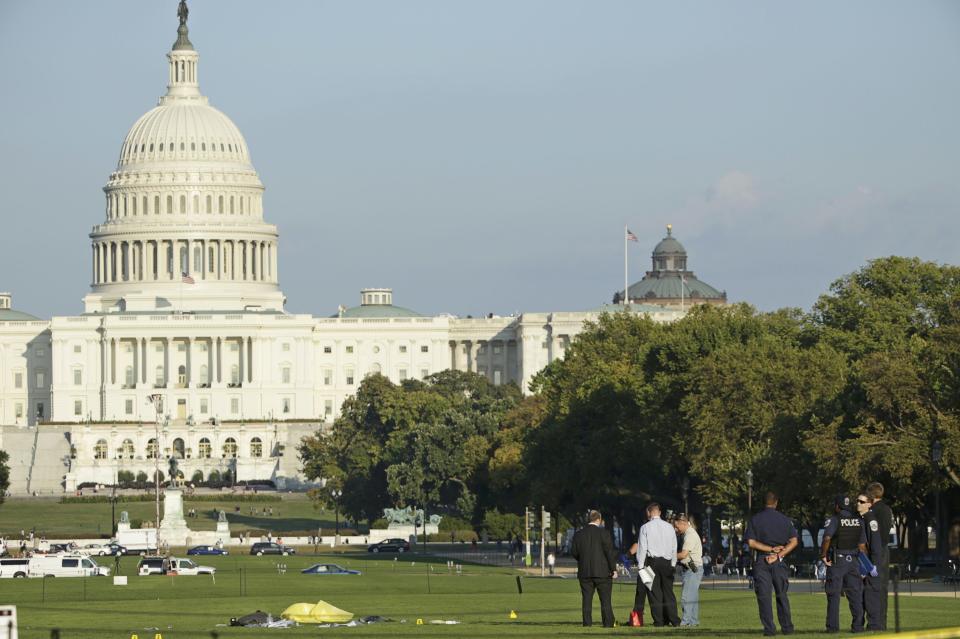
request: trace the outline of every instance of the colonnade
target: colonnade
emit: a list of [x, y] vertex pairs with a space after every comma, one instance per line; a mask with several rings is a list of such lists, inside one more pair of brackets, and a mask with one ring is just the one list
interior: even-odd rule
[[235, 192], [222, 192], [201, 194], [192, 192], [155, 193], [151, 195], [133, 193], [129, 195], [116, 191], [109, 191], [107, 195], [107, 219], [165, 214], [221, 214], [262, 216], [262, 201], [259, 193], [253, 195]]
[[201, 239], [94, 241], [93, 246], [93, 284], [98, 285], [135, 281], [158, 282], [180, 282], [183, 273], [187, 273], [196, 281], [241, 281], [277, 283], [277, 241]]
[[[155, 388], [181, 388], [238, 387], [253, 381], [255, 342], [252, 337], [224, 336], [197, 338], [171, 336], [144, 338], [109, 338], [105, 344], [102, 378], [108, 386], [134, 388], [142, 385]], [[183, 344], [182, 358], [179, 349], [173, 349]], [[159, 344], [161, 352], [156, 351]]]
[[[488, 380], [494, 383], [506, 383], [512, 379], [511, 366], [510, 347], [516, 349], [518, 343], [514, 340], [454, 340], [449, 342], [451, 357], [451, 369], [479, 373], [482, 366]], [[494, 374], [500, 370], [499, 381]], [[513, 361], [517, 361], [515, 349]]]

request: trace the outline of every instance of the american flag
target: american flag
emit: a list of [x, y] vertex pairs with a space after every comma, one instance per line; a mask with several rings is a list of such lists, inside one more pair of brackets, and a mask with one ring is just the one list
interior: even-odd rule
[[626, 239], [632, 241], [637, 242], [639, 241], [637, 237], [633, 232], [628, 229], [626, 229]]
[[195, 281], [189, 273], [183, 271], [182, 276], [182, 283], [189, 284], [195, 284]]

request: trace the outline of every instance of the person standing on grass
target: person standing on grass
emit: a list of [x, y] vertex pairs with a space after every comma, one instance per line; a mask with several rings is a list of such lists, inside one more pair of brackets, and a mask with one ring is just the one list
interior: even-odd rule
[[702, 543], [697, 532], [687, 514], [679, 514], [674, 522], [674, 528], [682, 540], [681, 548], [677, 554], [677, 559], [683, 569], [681, 602], [682, 612], [681, 626], [699, 626], [699, 588], [704, 573]]
[[745, 536], [749, 548], [758, 552], [758, 557], [754, 567], [755, 592], [764, 636], [772, 636], [776, 634], [771, 602], [771, 593], [776, 593], [777, 615], [783, 635], [794, 633], [788, 594], [789, 583], [788, 570], [782, 560], [798, 546], [798, 533], [792, 521], [777, 510], [778, 498], [774, 492], [767, 492], [765, 496], [765, 508], [751, 518]]
[[677, 560], [677, 537], [674, 527], [661, 519], [661, 509], [659, 503], [653, 502], [645, 509], [649, 520], [640, 529], [637, 545], [637, 561], [639, 570], [650, 565], [655, 575], [650, 591], [651, 611], [655, 626], [671, 625], [676, 627], [680, 625], [675, 594], [673, 590], [675, 568]]
[[602, 622], [604, 627], [614, 627], [614, 618], [612, 604], [612, 580], [616, 575], [616, 557], [611, 537], [608, 531], [604, 528], [601, 513], [595, 509], [588, 512], [588, 524], [579, 530], [574, 536], [571, 548], [571, 556], [579, 562], [577, 574], [580, 585], [582, 598], [582, 623], [586, 628], [592, 625], [592, 605], [594, 590], [598, 594], [601, 605]]

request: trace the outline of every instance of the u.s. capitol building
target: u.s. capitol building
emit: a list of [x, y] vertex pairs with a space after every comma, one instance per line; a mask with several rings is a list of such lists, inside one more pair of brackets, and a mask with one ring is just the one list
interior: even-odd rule
[[[279, 232], [264, 216], [263, 188], [242, 133], [200, 93], [198, 56], [183, 20], [170, 53], [167, 93], [130, 128], [105, 187], [106, 215], [89, 233], [91, 286], [80, 315], [42, 320], [13, 309], [13, 295], [0, 293], [0, 447], [10, 453], [12, 493], [56, 492], [91, 483], [114, 484], [120, 471], [153, 473], [155, 458], [176, 457], [187, 482], [199, 472], [230, 472], [235, 481], [271, 480], [287, 487], [302, 480], [296, 447], [302, 437], [329, 424], [366, 374], [381, 373], [396, 383], [450, 369], [477, 372], [496, 384], [515, 383], [525, 390], [533, 375], [562, 354], [587, 320], [624, 306], [602, 306], [590, 311], [527, 313], [506, 317], [464, 318], [422, 315], [394, 304], [390, 288], [362, 289], [359, 305], [322, 316], [285, 313], [278, 269]], [[670, 233], [654, 249], [651, 271], [629, 288], [630, 310], [667, 322], [680, 316], [691, 303], [725, 303], [726, 295], [697, 280], [686, 266], [686, 251]]]

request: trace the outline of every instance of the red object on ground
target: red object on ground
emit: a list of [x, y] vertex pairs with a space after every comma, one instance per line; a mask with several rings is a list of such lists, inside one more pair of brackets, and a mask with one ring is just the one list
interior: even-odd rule
[[643, 625], [643, 619], [642, 615], [635, 610], [634, 609], [630, 614], [629, 626], [642, 627]]

